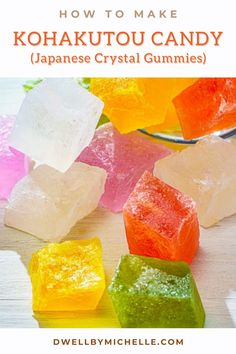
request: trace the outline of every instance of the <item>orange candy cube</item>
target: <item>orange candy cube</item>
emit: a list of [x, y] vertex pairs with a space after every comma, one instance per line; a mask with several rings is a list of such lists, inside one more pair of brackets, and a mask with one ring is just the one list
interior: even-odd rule
[[161, 259], [191, 262], [197, 251], [199, 243], [199, 226], [197, 216], [195, 203], [192, 199], [155, 177], [149, 172], [145, 172], [137, 184], [124, 207], [123, 214], [125, 223], [126, 233], [130, 253], [140, 255], [161, 258]]
[[175, 97], [173, 101], [179, 118], [184, 138], [187, 139], [191, 139], [206, 135], [218, 131], [234, 127], [236, 127], [236, 78], [203, 78], [205, 79], [200, 79], [194, 84]]

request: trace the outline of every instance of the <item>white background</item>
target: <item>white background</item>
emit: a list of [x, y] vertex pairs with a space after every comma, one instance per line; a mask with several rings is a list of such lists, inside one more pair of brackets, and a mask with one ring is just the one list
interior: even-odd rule
[[[235, 354], [235, 331], [232, 329], [171, 329], [125, 329], [121, 330], [109, 329], [98, 329], [94, 330], [90, 329], [32, 329], [22, 329], [12, 330], [6, 329], [1, 331], [1, 349], [4, 348], [1, 352], [5, 354], [11, 354], [17, 352], [28, 354], [38, 354], [45, 353], [49, 354], [84, 353], [88, 353], [95, 352], [99, 354], [108, 353], [142, 353], [179, 354], [196, 354], [210, 352], [208, 353], [220, 354], [224, 353], [231, 354]], [[147, 340], [153, 338], [183, 338], [185, 342], [183, 346], [106, 346], [82, 346], [72, 345], [68, 346], [62, 345], [53, 346], [53, 338], [81, 339], [100, 338], [146, 338]]]
[[[165, 77], [210, 76], [224, 77], [229, 76], [235, 76], [236, 72], [235, 27], [235, 0], [218, 0], [212, 1], [200, 0], [196, 1], [180, 0], [144, 1], [140, 0], [132, 1], [123, 0], [111, 1], [50, 0], [46, 1], [12, 0], [7, 0], [1, 8], [0, 15], [1, 30], [0, 43], [0, 76], [4, 77], [11, 76], [17, 77], [22, 76], [105, 76], [161, 76]], [[151, 32], [160, 31], [166, 32], [193, 31], [224, 31], [220, 46], [190, 47], [151, 47], [149, 41], [141, 47], [130, 46], [126, 47], [113, 46], [108, 48], [86, 47], [13, 47], [13, 31], [103, 31], [146, 31], [148, 36]], [[149, 52], [160, 55], [179, 55], [187, 53], [197, 55], [205, 51], [207, 56], [207, 65], [193, 64], [123, 64], [117, 65], [105, 64], [60, 64], [49, 66], [45, 64], [32, 65], [29, 58], [32, 50], [45, 55], [84, 55], [88, 54], [92, 56], [98, 51], [111, 55], [136, 53], [138, 49], [142, 53]], [[178, 19], [134, 19], [132, 15], [134, 9], [143, 9], [145, 14], [150, 10], [177, 9]], [[96, 9], [96, 15], [95, 19], [74, 18], [60, 19], [58, 15], [60, 10], [79, 10], [82, 15], [83, 9]], [[114, 17], [107, 19], [104, 14], [104, 9], [125, 10], [125, 17], [119, 20]]]

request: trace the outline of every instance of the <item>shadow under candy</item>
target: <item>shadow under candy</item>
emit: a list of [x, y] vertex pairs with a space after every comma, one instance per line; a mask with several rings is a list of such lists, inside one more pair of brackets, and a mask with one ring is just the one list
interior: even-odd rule
[[90, 311], [61, 312], [34, 312], [34, 318], [38, 321], [39, 327], [44, 328], [113, 328], [120, 327], [119, 323], [114, 312], [109, 296], [105, 289], [105, 292], [96, 310]]

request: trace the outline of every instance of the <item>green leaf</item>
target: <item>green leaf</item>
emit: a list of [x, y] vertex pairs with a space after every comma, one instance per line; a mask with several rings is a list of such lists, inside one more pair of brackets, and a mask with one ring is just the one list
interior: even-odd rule
[[[24, 83], [26, 84], [23, 84], [24, 91], [27, 92], [33, 89], [34, 88], [44, 80], [41, 78], [36, 78], [38, 79], [28, 80]], [[86, 89], [89, 90], [90, 87], [90, 83], [91, 79], [89, 78], [76, 78], [77, 83], [79, 84]]]
[[79, 84], [83, 87], [88, 90], [90, 89], [90, 83], [91, 79], [89, 78], [77, 78], [76, 80], [78, 83]]
[[29, 92], [31, 90], [43, 81], [43, 79], [39, 78], [32, 80], [28, 80], [24, 83], [26, 84], [23, 84], [23, 88], [25, 92]]
[[98, 127], [108, 122], [109, 122], [109, 121], [108, 117], [104, 114], [102, 114], [97, 125], [97, 127]]

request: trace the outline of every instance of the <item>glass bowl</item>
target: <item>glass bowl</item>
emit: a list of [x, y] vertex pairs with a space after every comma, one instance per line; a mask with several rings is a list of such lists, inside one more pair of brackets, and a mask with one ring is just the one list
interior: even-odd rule
[[[139, 129], [140, 132], [150, 137], [160, 140], [164, 142], [176, 144], [185, 145], [194, 144], [198, 141], [204, 137], [196, 138], [198, 139], [187, 140], [183, 138], [180, 132], [178, 132], [174, 133], [175, 135], [172, 133], [167, 133], [161, 132], [151, 133], [149, 132], [145, 129]], [[232, 128], [234, 129], [225, 130], [218, 132], [217, 132], [212, 135], [215, 135], [225, 139], [231, 138], [235, 136], [236, 136], [236, 128]]]

